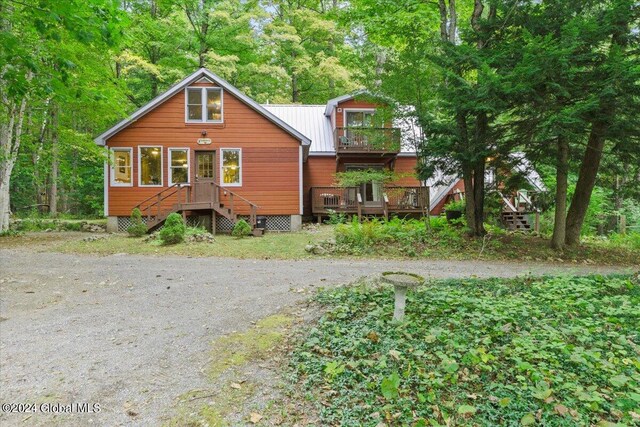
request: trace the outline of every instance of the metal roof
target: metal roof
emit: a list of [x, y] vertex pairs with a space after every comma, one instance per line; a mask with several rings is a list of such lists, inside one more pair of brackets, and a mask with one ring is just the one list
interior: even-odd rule
[[324, 115], [324, 111], [325, 105], [274, 104], [263, 104], [262, 107], [297, 130], [311, 140], [310, 153], [335, 153], [335, 149], [333, 139], [333, 133], [330, 118]]
[[[324, 114], [325, 109], [325, 105], [276, 104], [262, 104], [262, 107], [293, 127], [311, 140], [310, 153], [318, 155], [323, 154], [335, 154], [334, 137], [330, 118]], [[401, 129], [402, 137], [402, 143], [401, 154], [415, 154], [416, 151], [415, 146], [422, 136], [419, 128], [413, 119], [404, 117], [394, 120], [394, 126]]]
[[311, 143], [310, 139], [303, 135], [297, 130], [264, 108], [259, 104], [223, 79], [205, 68], [201, 68], [173, 86], [168, 90], [137, 110], [127, 118], [118, 123], [94, 139], [95, 143], [99, 145], [105, 145], [107, 139], [128, 126], [182, 90], [191, 83], [195, 82], [204, 77], [214, 82], [260, 114], [293, 136], [301, 142], [306, 152]]

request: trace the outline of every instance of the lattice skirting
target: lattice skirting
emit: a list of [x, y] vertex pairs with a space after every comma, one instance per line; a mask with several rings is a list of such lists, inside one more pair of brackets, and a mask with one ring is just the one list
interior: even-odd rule
[[[126, 232], [128, 227], [132, 225], [130, 217], [117, 217], [118, 228], [118, 232]], [[188, 216], [186, 220], [187, 225], [191, 227], [196, 227], [198, 226], [207, 228], [208, 224], [204, 224], [201, 220], [201, 217], [195, 216]], [[147, 221], [147, 217], [143, 217], [142, 219], [145, 224]], [[151, 220], [156, 219], [152, 215]]]
[[[271, 231], [291, 231], [291, 216], [287, 215], [271, 215], [266, 217], [266, 230]], [[229, 232], [233, 229], [233, 223], [225, 217], [217, 216], [216, 219], [216, 231], [224, 233]], [[246, 216], [240, 216], [238, 217], [248, 221], [250, 217]]]
[[[291, 217], [288, 215], [271, 215], [266, 217], [266, 229], [269, 231], [291, 231]], [[231, 232], [234, 224], [226, 218], [221, 216], [216, 216], [216, 232]], [[209, 224], [202, 221], [202, 217], [196, 216], [187, 216], [187, 225], [192, 227], [199, 226], [207, 228]], [[117, 217], [118, 232], [126, 232], [128, 227], [131, 225], [131, 221], [129, 217]], [[242, 218], [248, 221], [250, 217], [246, 216], [241, 216], [238, 218]], [[143, 220], [146, 224], [147, 218], [143, 216]]]

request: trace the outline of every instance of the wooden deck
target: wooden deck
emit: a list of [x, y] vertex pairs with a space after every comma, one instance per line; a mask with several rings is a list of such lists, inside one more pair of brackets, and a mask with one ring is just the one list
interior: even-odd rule
[[333, 187], [311, 187], [311, 202], [312, 214], [320, 218], [335, 212], [348, 214], [363, 215], [377, 215], [387, 217], [394, 214], [412, 214], [427, 215], [429, 205], [429, 188], [424, 186], [384, 186], [378, 201], [365, 201], [359, 187]]

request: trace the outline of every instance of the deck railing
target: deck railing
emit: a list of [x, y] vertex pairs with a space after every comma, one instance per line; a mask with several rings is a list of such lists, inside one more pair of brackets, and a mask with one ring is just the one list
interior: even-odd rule
[[360, 214], [375, 213], [387, 216], [394, 213], [426, 213], [429, 205], [429, 188], [424, 186], [385, 186], [382, 191], [382, 197], [380, 201], [368, 202], [364, 200], [360, 191], [360, 187], [325, 187], [311, 187], [311, 206], [313, 215], [321, 215], [335, 212]]
[[400, 129], [396, 128], [351, 127], [336, 127], [334, 134], [335, 145], [337, 152], [344, 152], [365, 153], [369, 152], [382, 153], [396, 153], [400, 151], [401, 145], [401, 134]]

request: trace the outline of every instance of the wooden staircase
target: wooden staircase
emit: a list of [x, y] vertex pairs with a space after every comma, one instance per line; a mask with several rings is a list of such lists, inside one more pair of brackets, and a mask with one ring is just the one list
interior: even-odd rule
[[249, 224], [254, 230], [257, 223], [257, 212], [258, 206], [234, 192], [212, 181], [185, 183], [175, 184], [158, 192], [140, 203], [136, 206], [146, 218], [147, 231], [151, 232], [160, 227], [171, 213], [181, 213], [185, 219], [187, 211], [205, 211], [212, 214], [212, 232], [215, 232], [215, 213], [234, 223], [238, 221], [238, 216], [244, 214], [249, 216]]
[[[533, 204], [526, 194], [518, 191], [513, 198], [507, 198], [501, 193], [498, 194], [503, 198], [504, 205], [504, 209], [501, 215], [502, 221], [506, 228], [513, 231], [524, 231], [528, 232], [535, 231], [539, 231], [539, 211], [534, 208]], [[531, 224], [531, 214], [535, 215], [535, 223]]]
[[506, 227], [510, 230], [528, 231], [532, 231], [532, 226], [528, 219], [528, 214], [523, 212], [515, 212], [503, 211], [502, 214], [502, 220]]

